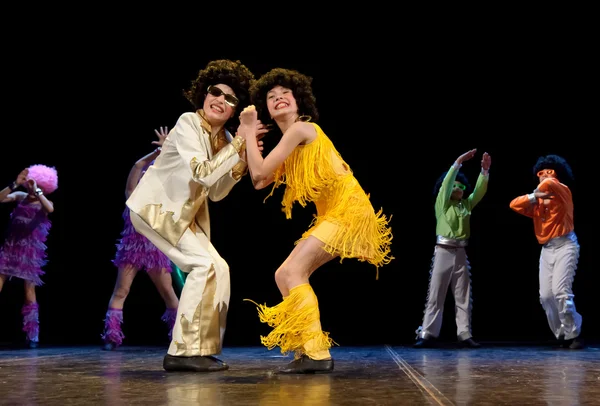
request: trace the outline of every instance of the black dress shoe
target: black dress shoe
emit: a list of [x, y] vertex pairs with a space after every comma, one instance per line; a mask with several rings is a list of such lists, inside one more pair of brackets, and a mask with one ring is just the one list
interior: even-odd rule
[[39, 342], [37, 341], [28, 341], [28, 344], [29, 348], [34, 349], [39, 347]]
[[325, 373], [329, 373], [333, 371], [334, 367], [334, 362], [332, 358], [321, 360], [314, 360], [306, 355], [302, 355], [300, 358], [295, 360], [291, 362], [284, 368], [278, 371], [279, 373], [284, 374], [302, 374]]
[[413, 348], [429, 348], [434, 347], [434, 345], [433, 340], [430, 339], [420, 338], [413, 344]]
[[472, 338], [468, 338], [468, 339], [460, 341], [459, 344], [461, 347], [466, 348], [480, 348], [481, 346], [479, 343], [475, 342]]
[[168, 354], [164, 357], [163, 364], [163, 368], [167, 371], [183, 371], [206, 372], [214, 372], [226, 370], [230, 367], [226, 363], [212, 356], [195, 356], [191, 357], [173, 356]]

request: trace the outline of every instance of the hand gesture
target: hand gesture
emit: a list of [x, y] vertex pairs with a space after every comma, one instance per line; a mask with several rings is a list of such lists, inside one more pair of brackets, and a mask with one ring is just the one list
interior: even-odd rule
[[[267, 125], [263, 124], [259, 119], [257, 122], [256, 132], [256, 136], [257, 140], [261, 140], [270, 130]], [[259, 145], [259, 146], [262, 145], [262, 141]]]
[[35, 191], [37, 188], [37, 184], [35, 180], [31, 178], [28, 178], [26, 182], [28, 187], [30, 191]]
[[154, 131], [158, 138], [158, 141], [153, 141], [152, 144], [157, 145], [161, 148], [168, 134], [168, 127], [160, 127], [160, 130], [158, 131], [155, 129]]
[[554, 196], [552, 192], [550, 191], [546, 192], [540, 191], [540, 190], [536, 188], [533, 193], [536, 198], [544, 199], [548, 199], [553, 197]]
[[26, 183], [28, 174], [28, 169], [23, 169], [18, 175], [15, 182], [17, 185], [22, 186]]
[[[262, 153], [264, 149], [264, 143], [262, 140], [258, 139], [257, 140], [257, 145], [258, 149], [262, 156]], [[243, 158], [245, 162], [246, 160], [246, 150], [245, 148]], [[238, 135], [237, 131], [236, 133], [236, 137]]]
[[264, 145], [262, 144], [264, 144], [262, 140], [257, 140], [257, 143], [258, 149], [261, 155], [262, 155], [263, 149], [264, 151]]
[[465, 161], [472, 159], [474, 157], [477, 150], [478, 149], [473, 149], [463, 154], [457, 158], [456, 163], [460, 165], [461, 164]]
[[241, 112], [239, 117], [240, 123], [238, 130], [239, 134], [246, 140], [249, 133], [257, 134], [258, 125], [257, 113], [256, 109], [254, 105], [250, 105]]
[[485, 171], [489, 171], [491, 164], [491, 159], [490, 155], [486, 152], [485, 152], [482, 157], [481, 164], [482, 169]]

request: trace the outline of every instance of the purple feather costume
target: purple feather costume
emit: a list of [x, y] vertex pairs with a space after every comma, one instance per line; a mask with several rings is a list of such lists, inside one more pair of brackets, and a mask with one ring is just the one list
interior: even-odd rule
[[126, 207], [123, 213], [123, 217], [125, 225], [118, 244], [115, 258], [112, 262], [118, 267], [129, 265], [139, 269], [160, 271], [164, 268], [168, 273], [172, 272], [170, 260], [147, 239], [136, 231], [131, 222], [129, 214], [129, 208]]
[[45, 243], [51, 226], [51, 222], [40, 204], [28, 202], [26, 198], [20, 202], [11, 213], [11, 218], [4, 243], [0, 250], [0, 274], [23, 279], [31, 282], [40, 287], [43, 283], [40, 278], [45, 272], [41, 269], [47, 263], [46, 252], [47, 247]]

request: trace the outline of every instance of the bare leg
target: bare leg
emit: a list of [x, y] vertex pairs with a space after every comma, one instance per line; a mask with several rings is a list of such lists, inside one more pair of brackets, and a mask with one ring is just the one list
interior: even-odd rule
[[1, 292], [5, 282], [7, 278], [7, 276], [6, 275], [0, 274], [0, 292]]
[[37, 302], [36, 295], [35, 286], [32, 282], [26, 281], [24, 281], [24, 283], [25, 303], [35, 303]]
[[323, 249], [324, 243], [314, 237], [310, 236], [299, 242], [288, 257], [275, 273], [276, 282], [284, 298], [283, 302], [271, 309], [265, 309], [264, 315], [273, 315], [275, 320], [284, 315], [279, 322], [271, 324], [275, 328], [268, 337], [262, 340], [267, 346], [274, 345], [280, 345], [282, 352], [295, 351], [296, 358], [287, 369], [282, 371], [286, 373], [302, 373], [314, 371], [329, 372], [334, 368], [329, 351], [332, 341], [321, 329], [320, 316], [317, 297], [308, 281], [313, 272], [326, 263], [335, 258]]
[[117, 280], [114, 288], [113, 293], [109, 302], [109, 308], [116, 309], [121, 309], [124, 307], [124, 303], [130, 290], [131, 286], [136, 275], [137, 275], [138, 269], [131, 266], [126, 266], [118, 269], [118, 273]]
[[310, 277], [314, 271], [336, 257], [323, 250], [324, 243], [310, 235], [308, 238], [299, 242], [284, 262], [275, 273], [275, 279], [278, 287], [283, 297], [288, 297], [290, 289], [302, 284], [308, 283]]
[[129, 292], [133, 281], [139, 269], [129, 266], [119, 267], [117, 279], [109, 304], [105, 319], [105, 325], [103, 334], [101, 335], [105, 344], [103, 349], [108, 350], [112, 350], [121, 345], [124, 337], [121, 327], [123, 320], [123, 310], [124, 302]]
[[158, 292], [164, 301], [167, 308], [176, 309], [178, 306], [179, 301], [172, 285], [172, 281], [171, 274], [164, 270], [160, 271], [156, 270], [149, 270], [148, 274], [150, 278], [156, 287]]
[[157, 270], [151, 270], [147, 273], [153, 282], [166, 305], [166, 310], [160, 319], [167, 324], [169, 331], [168, 337], [172, 340], [172, 333], [176, 320], [177, 310], [179, 303], [179, 301], [176, 295], [173, 287], [171, 274], [164, 269], [160, 270], [156, 269]]

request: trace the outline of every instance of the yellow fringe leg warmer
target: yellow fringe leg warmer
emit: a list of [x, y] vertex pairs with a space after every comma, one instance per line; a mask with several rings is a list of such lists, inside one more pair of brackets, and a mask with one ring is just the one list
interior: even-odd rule
[[294, 351], [296, 359], [305, 354], [312, 359], [317, 360], [327, 359], [331, 357], [329, 349], [335, 342], [329, 337], [329, 333], [322, 331], [317, 298], [310, 284], [306, 283], [297, 286], [291, 289], [289, 296], [283, 298], [281, 303], [273, 307], [257, 304], [260, 321], [269, 325], [273, 330], [266, 336], [261, 336], [261, 343], [270, 350], [279, 345], [282, 355]]

